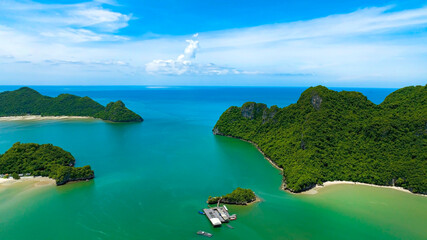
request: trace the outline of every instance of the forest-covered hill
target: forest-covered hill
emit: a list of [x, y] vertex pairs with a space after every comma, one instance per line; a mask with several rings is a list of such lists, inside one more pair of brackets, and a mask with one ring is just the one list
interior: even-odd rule
[[88, 97], [81, 97], [69, 94], [62, 94], [56, 97], [50, 97], [41, 95], [39, 92], [27, 87], [23, 87], [14, 91], [8, 91], [0, 93], [0, 117], [5, 116], [41, 115], [42, 116], [86, 116], [98, 118], [114, 122], [139, 122], [143, 121], [142, 117], [125, 107], [124, 103], [122, 101], [112, 102], [105, 107]]
[[56, 180], [57, 185], [62, 185], [70, 181], [77, 181], [86, 180], [94, 178], [94, 172], [90, 166], [78, 167], [74, 167], [75, 163], [74, 157], [68, 152], [59, 147], [48, 144], [42, 144], [28, 143], [24, 144], [17, 142], [8, 150], [4, 154], [0, 154], [0, 174], [18, 175], [19, 174], [28, 174], [34, 176], [45, 176]]
[[234, 137], [250, 141], [257, 145], [262, 152], [283, 170], [285, 188], [293, 192], [302, 192], [326, 181], [341, 180], [368, 183], [372, 184], [401, 186], [415, 193], [427, 194], [427, 86], [406, 87], [393, 92], [379, 106], [373, 103], [360, 93], [345, 91], [337, 92], [322, 86], [308, 88], [302, 93], [297, 103], [281, 108], [276, 106], [268, 107], [261, 103], [247, 102], [241, 107], [231, 107], [223, 113], [213, 129], [214, 134]]

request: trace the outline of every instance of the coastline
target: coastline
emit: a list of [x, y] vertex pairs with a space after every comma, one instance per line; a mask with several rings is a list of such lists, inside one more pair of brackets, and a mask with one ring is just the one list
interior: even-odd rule
[[262, 202], [262, 199], [260, 198], [256, 195], [256, 199], [252, 202], [246, 204], [247, 206], [252, 205], [256, 203]]
[[415, 193], [413, 193], [408, 190], [401, 187], [391, 186], [384, 186], [359, 182], [345, 181], [328, 181], [326, 182], [325, 182], [321, 185], [317, 185], [314, 187], [306, 191], [299, 193], [292, 193], [294, 194], [309, 195], [313, 195], [318, 193], [320, 189], [330, 186], [346, 184], [349, 185], [358, 185], [374, 187], [381, 188], [385, 188], [397, 190], [403, 192], [421, 196], [427, 197], [427, 195]]
[[272, 166], [277, 169], [283, 171], [283, 169], [281, 168], [274, 162], [268, 157], [265, 154], [258, 146], [257, 144], [251, 141], [240, 138], [235, 137], [231, 136], [224, 135], [218, 132], [219, 133], [214, 133], [214, 135], [218, 135], [220, 136], [227, 137], [240, 140], [246, 142], [250, 143], [251, 144], [256, 147], [257, 150], [262, 154], [265, 159], [269, 161]]
[[43, 177], [39, 176], [37, 177], [30, 176], [26, 177], [21, 177], [20, 179], [6, 178], [8, 179], [0, 178], [0, 188], [4, 187], [8, 187], [16, 183], [29, 182], [33, 182], [34, 184], [34, 186], [46, 186], [51, 185], [55, 186], [56, 185], [56, 181], [53, 179], [47, 177]]
[[[305, 191], [297, 193], [287, 190], [285, 187], [284, 177], [282, 175], [282, 183], [280, 187], [280, 190], [293, 194], [298, 195], [313, 195], [318, 193], [318, 190], [326, 187], [341, 184], [348, 184], [361, 185], [382, 188], [387, 188], [396, 190], [411, 194], [416, 195], [427, 197], [427, 195], [423, 194], [413, 193], [410, 191], [401, 187], [391, 186], [385, 186], [365, 183], [348, 181], [337, 181], [339, 180], [325, 182], [321, 185], [317, 185]], [[215, 133], [214, 131], [214, 135], [216, 135], [237, 139], [247, 142], [251, 144], [256, 147], [256, 148], [272, 166], [279, 170], [283, 171], [283, 169], [281, 168], [268, 157], [265, 155], [263, 151], [259, 148], [257, 144], [251, 141], [235, 137], [224, 135], [219, 132]]]
[[12, 116], [0, 117], [0, 121], [25, 121], [32, 120], [36, 121], [41, 120], [76, 120], [91, 119], [95, 119], [95, 118], [87, 116], [51, 116], [31, 115], [26, 115], [24, 116]]
[[[254, 201], [244, 204], [228, 203], [221, 202], [219, 203], [224, 205], [228, 204], [226, 205], [242, 206], [247, 206], [252, 205], [256, 203], [262, 202], [263, 200], [256, 195], [254, 196], [256, 197]], [[210, 204], [207, 202], [205, 202], [209, 205], [208, 206], [212, 205], [216, 205], [216, 203], [214, 204]]]

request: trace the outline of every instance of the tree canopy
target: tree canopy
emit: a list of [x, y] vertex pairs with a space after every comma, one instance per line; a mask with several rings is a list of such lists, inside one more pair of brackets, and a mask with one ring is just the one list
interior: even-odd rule
[[427, 86], [406, 87], [393, 92], [379, 105], [372, 103], [362, 93], [345, 91], [336, 92], [319, 85], [305, 90], [296, 103], [284, 108], [273, 106], [269, 108], [264, 104], [251, 102], [246, 103], [241, 107], [231, 107], [223, 113], [213, 129], [214, 134], [229, 136], [250, 141], [257, 145], [263, 153], [283, 170], [285, 188], [294, 192], [300, 192], [327, 181], [341, 180], [383, 185], [401, 186], [415, 193], [427, 194]]
[[48, 144], [43, 144], [27, 143], [25, 144], [17, 142], [8, 150], [4, 154], [0, 155], [0, 174], [9, 174], [13, 176], [19, 176], [18, 174], [28, 174], [35, 176], [42, 176], [49, 177], [56, 180], [57, 185], [61, 185], [71, 181], [85, 180], [94, 178], [94, 172], [90, 166], [78, 167], [74, 167], [75, 163], [74, 157], [68, 152], [59, 147]]
[[105, 107], [88, 97], [80, 97], [69, 94], [62, 94], [54, 98], [42, 95], [36, 91], [28, 87], [24, 87], [14, 91], [8, 91], [0, 93], [0, 116], [17, 116], [30, 115], [53, 116], [87, 116], [115, 122], [140, 122], [144, 120], [141, 117], [127, 108], [122, 101], [112, 102]]
[[216, 204], [218, 201], [222, 203], [232, 204], [245, 205], [256, 200], [256, 196], [254, 192], [253, 191], [249, 189], [245, 189], [238, 187], [231, 193], [225, 195], [221, 197], [211, 197], [211, 195], [208, 199], [208, 204]]

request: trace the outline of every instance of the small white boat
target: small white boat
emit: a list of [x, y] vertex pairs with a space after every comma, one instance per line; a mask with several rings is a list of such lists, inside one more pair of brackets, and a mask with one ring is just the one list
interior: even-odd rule
[[197, 233], [198, 235], [202, 235], [208, 237], [212, 237], [212, 234], [204, 231], [198, 231]]

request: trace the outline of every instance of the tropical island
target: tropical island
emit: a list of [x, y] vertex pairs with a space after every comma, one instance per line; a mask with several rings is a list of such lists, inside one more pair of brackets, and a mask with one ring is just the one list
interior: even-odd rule
[[351, 181], [386, 186], [395, 186], [404, 188], [414, 193], [427, 194], [427, 86], [415, 86], [402, 88], [392, 93], [379, 105], [374, 104], [359, 92], [349, 91], [337, 92], [322, 86], [308, 88], [302, 93], [297, 103], [281, 108], [274, 106], [269, 108], [263, 103], [247, 102], [241, 107], [231, 107], [223, 113], [213, 129], [214, 134], [232, 137], [251, 142], [274, 164], [283, 171], [283, 188], [293, 192], [302, 192], [328, 181]]
[[11, 176], [18, 178], [21, 176], [39, 176], [48, 177], [56, 180], [56, 185], [62, 185], [71, 181], [80, 181], [92, 179], [94, 178], [94, 172], [90, 166], [74, 167], [75, 163], [75, 158], [68, 152], [59, 147], [48, 144], [23, 143], [17, 142], [8, 150], [4, 154], [0, 154], [0, 175]]
[[142, 122], [143, 118], [127, 108], [122, 101], [111, 102], [105, 107], [97, 102], [88, 97], [81, 97], [69, 94], [62, 94], [56, 97], [44, 96], [38, 92], [28, 87], [23, 87], [14, 91], [7, 91], [0, 93], [0, 117], [18, 116], [35, 115], [39, 115], [43, 117], [48, 116], [68, 116], [91, 117], [113, 122]]
[[208, 204], [215, 204], [219, 203], [230, 204], [242, 205], [246, 205], [250, 203], [254, 202], [258, 199], [257, 198], [254, 192], [250, 189], [245, 189], [238, 187], [232, 192], [223, 196], [219, 197], [211, 197], [210, 195], [207, 201]]

